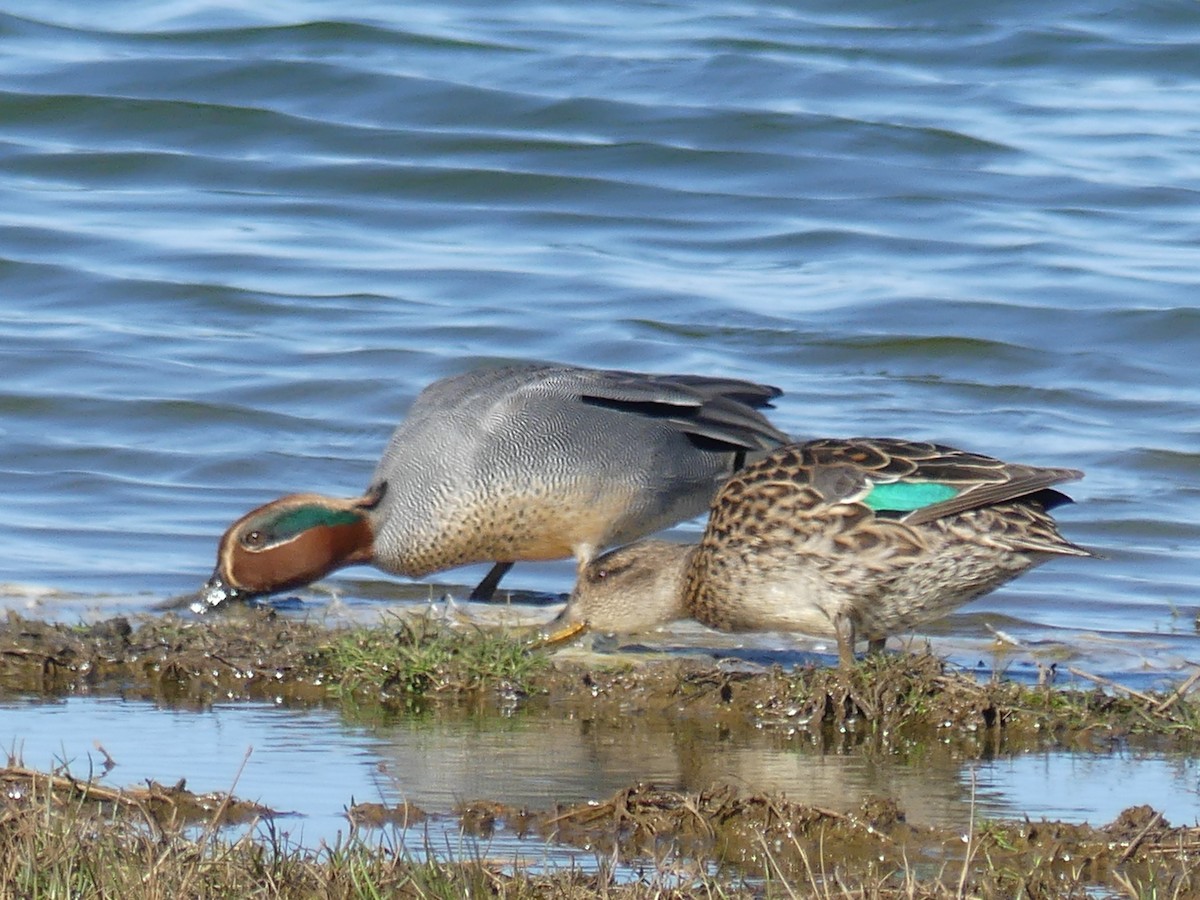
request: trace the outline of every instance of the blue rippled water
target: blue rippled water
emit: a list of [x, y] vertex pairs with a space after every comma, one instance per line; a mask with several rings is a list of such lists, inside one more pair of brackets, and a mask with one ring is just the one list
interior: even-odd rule
[[[883, 434], [933, 438], [1015, 460], [1085, 468], [1063, 531], [1106, 558], [1052, 563], [937, 626], [938, 639], [988, 640], [987, 623], [1029, 642], [1060, 644], [1110, 672], [1172, 672], [1200, 655], [1196, 631], [1200, 436], [1198, 265], [1199, 18], [1172, 4], [902, 4], [641, 3], [359, 4], [353, 16], [295, 0], [253, 7], [131, 2], [0, 4], [0, 491], [6, 516], [0, 582], [9, 607], [79, 599], [100, 610], [142, 608], [198, 585], [210, 572], [217, 535], [248, 507], [293, 489], [355, 494], [420, 386], [485, 359], [536, 358], [661, 371], [725, 372], [782, 386], [776, 421], [798, 435]], [[570, 565], [516, 568], [505, 584], [534, 591], [566, 591]], [[387, 581], [363, 569], [337, 577], [348, 597], [388, 596]]]

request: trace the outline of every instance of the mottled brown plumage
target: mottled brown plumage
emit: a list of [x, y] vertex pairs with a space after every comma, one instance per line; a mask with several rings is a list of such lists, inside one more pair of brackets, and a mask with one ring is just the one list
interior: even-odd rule
[[1069, 500], [1051, 486], [1082, 477], [1080, 471], [1014, 464], [936, 444], [888, 439], [857, 438], [786, 445], [732, 476], [715, 498], [705, 531], [697, 547], [645, 541], [601, 555], [583, 570], [563, 617], [568, 621], [584, 621], [601, 630], [637, 630], [687, 614], [712, 627], [727, 631], [781, 630], [836, 638], [842, 663], [852, 662], [855, 641], [865, 639], [880, 650], [886, 637], [940, 617], [1052, 557], [1092, 555], [1062, 538], [1048, 510]]

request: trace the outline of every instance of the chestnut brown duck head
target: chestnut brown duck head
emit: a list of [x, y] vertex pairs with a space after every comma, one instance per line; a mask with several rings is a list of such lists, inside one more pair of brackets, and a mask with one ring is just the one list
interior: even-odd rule
[[407, 418], [396, 429], [365, 494], [353, 500], [298, 493], [272, 501], [239, 518], [221, 537], [215, 573], [202, 592], [200, 607], [297, 588], [350, 564], [370, 563], [387, 572], [413, 577], [472, 563], [491, 562], [494, 566], [471, 597], [489, 599], [502, 576], [515, 561], [575, 557], [581, 566], [605, 548], [631, 541], [704, 512], [721, 483], [747, 460], [787, 440], [759, 411], [780, 393], [777, 388], [734, 379], [692, 375], [658, 375], [532, 363], [472, 371], [432, 383], [416, 399]]
[[314, 494], [295, 494], [286, 496], [252, 510], [230, 526], [219, 542], [216, 572], [205, 587], [209, 605], [241, 597], [249, 598], [304, 586], [343, 566], [371, 562], [374, 555], [374, 532], [369, 520], [370, 510], [377, 506], [386, 487], [382, 485], [362, 498], [345, 500]]

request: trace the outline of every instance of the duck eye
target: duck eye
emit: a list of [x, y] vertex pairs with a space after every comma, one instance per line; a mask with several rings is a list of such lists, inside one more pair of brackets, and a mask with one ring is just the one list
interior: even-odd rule
[[258, 548], [264, 545], [265, 541], [265, 536], [260, 530], [253, 530], [246, 534], [242, 540], [243, 545], [249, 548]]

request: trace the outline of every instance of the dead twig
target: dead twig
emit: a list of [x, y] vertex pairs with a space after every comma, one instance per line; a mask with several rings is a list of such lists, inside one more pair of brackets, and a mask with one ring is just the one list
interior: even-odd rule
[[1155, 811], [1154, 815], [1129, 844], [1117, 861], [1118, 866], [1126, 862], [1132, 857], [1151, 830], [1159, 824], [1163, 819], [1163, 815], [1160, 811]]
[[1195, 672], [1169, 696], [1154, 707], [1153, 712], [1157, 714], [1163, 714], [1173, 705], [1178, 701], [1185, 696], [1188, 691], [1200, 680], [1200, 668], [1197, 668]]
[[1114, 690], [1143, 701], [1152, 711], [1159, 702], [1152, 696], [1128, 687], [1110, 679], [1099, 676], [1074, 667], [1068, 667], [1067, 671], [1073, 675]]

